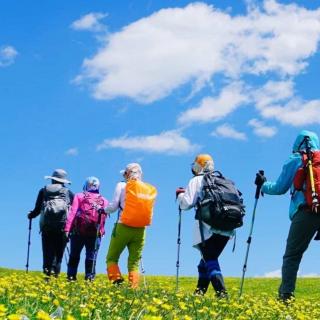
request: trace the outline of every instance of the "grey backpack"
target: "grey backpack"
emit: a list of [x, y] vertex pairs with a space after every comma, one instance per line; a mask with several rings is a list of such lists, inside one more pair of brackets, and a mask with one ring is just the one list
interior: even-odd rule
[[42, 207], [40, 221], [40, 228], [41, 232], [45, 231], [52, 231], [54, 232], [63, 231], [66, 221], [67, 215], [69, 210], [70, 204], [69, 190], [62, 185], [58, 184], [53, 184], [47, 186], [43, 188], [44, 197], [44, 201]]
[[245, 207], [243, 204], [243, 200], [241, 196], [241, 192], [237, 189], [232, 181], [224, 177], [218, 170], [214, 172], [205, 174], [203, 178], [203, 198], [198, 201], [196, 205], [196, 214], [195, 218], [200, 221], [204, 222], [214, 228], [225, 231], [229, 231], [241, 227], [243, 224], [243, 218], [245, 214]]

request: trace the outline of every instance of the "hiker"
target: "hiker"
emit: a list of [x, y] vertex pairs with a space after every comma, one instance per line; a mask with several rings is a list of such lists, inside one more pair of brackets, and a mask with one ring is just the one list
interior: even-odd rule
[[[198, 266], [198, 282], [194, 294], [199, 295], [204, 295], [207, 291], [209, 284], [211, 283], [215, 291], [217, 297], [222, 298], [227, 297], [227, 293], [222, 274], [218, 259], [228, 241], [234, 234], [234, 230], [223, 230], [213, 227], [199, 218], [195, 220], [194, 233], [194, 247], [200, 251], [201, 255], [201, 259]], [[178, 188], [176, 191], [176, 195], [179, 206], [181, 210], [188, 210], [192, 208], [197, 208], [199, 200], [203, 199], [206, 194], [204, 192], [205, 181], [214, 175], [214, 163], [212, 157], [208, 154], [198, 154], [192, 164], [192, 172], [194, 176], [189, 182], [186, 188]]]
[[51, 179], [51, 184], [45, 186], [39, 191], [34, 210], [29, 212], [28, 216], [29, 220], [34, 218], [41, 214], [40, 219], [40, 229], [42, 240], [43, 262], [43, 272], [48, 277], [52, 275], [56, 277], [59, 275], [61, 268], [61, 262], [66, 244], [66, 240], [64, 230], [67, 214], [73, 199], [73, 193], [64, 185], [72, 183], [67, 178], [67, 174], [65, 170], [61, 169], [56, 169], [51, 176], [45, 176], [45, 179]]
[[[283, 166], [282, 171], [276, 182], [266, 181], [265, 177], [258, 174], [259, 182], [262, 186], [261, 191], [266, 194], [275, 195], [280, 195], [284, 194], [290, 189], [291, 195], [291, 199], [289, 211], [289, 215], [291, 223], [287, 240], [285, 252], [283, 257], [282, 272], [282, 281], [279, 290], [279, 299], [286, 302], [294, 297], [295, 285], [300, 262], [303, 255], [315, 234], [320, 227], [320, 217], [319, 213], [312, 212], [312, 208], [307, 203], [303, 190], [297, 190], [294, 186], [295, 178], [297, 174], [302, 168], [306, 168], [306, 164], [303, 160], [306, 156], [308, 143], [312, 153], [319, 151], [319, 139], [316, 133], [304, 130], [298, 134], [293, 146], [293, 152]], [[306, 177], [304, 181], [304, 188], [308, 183], [310, 178]]]
[[128, 277], [131, 288], [137, 288], [139, 284], [139, 265], [145, 241], [146, 227], [151, 224], [154, 203], [157, 192], [153, 186], [142, 181], [142, 171], [141, 166], [137, 163], [130, 163], [120, 172], [123, 176], [125, 181], [117, 184], [115, 190], [113, 199], [104, 210], [107, 213], [118, 211], [118, 218], [113, 230], [106, 260], [107, 264], [107, 272], [109, 280], [116, 284], [121, 284], [124, 280], [121, 274], [118, 264], [119, 259], [122, 252], [127, 247], [129, 252], [128, 261]]
[[86, 250], [85, 267], [85, 280], [94, 280], [95, 276], [95, 265], [99, 248], [100, 246], [101, 239], [105, 233], [104, 224], [105, 226], [105, 214], [100, 215], [99, 210], [107, 206], [109, 202], [99, 193], [100, 183], [99, 178], [93, 177], [88, 177], [85, 181], [83, 188], [83, 192], [75, 194], [72, 205], [70, 209], [65, 228], [66, 237], [70, 237], [70, 255], [68, 263], [67, 276], [68, 280], [76, 280], [78, 266], [82, 249], [84, 246]]

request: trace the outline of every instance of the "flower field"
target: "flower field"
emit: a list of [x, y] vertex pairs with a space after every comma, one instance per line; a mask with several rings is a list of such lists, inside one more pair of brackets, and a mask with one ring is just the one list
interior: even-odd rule
[[141, 289], [134, 291], [130, 289], [125, 285], [118, 287], [111, 286], [104, 275], [99, 275], [95, 281], [91, 283], [81, 279], [76, 282], [67, 282], [64, 276], [45, 282], [42, 275], [37, 272], [31, 272], [27, 274], [21, 271], [13, 271], [0, 269], [0, 319], [18, 320], [39, 319], [45, 320], [54, 319], [143, 319], [147, 320], [170, 319], [240, 319], [282, 319], [287, 320], [320, 319], [320, 279], [298, 279], [297, 301], [286, 306], [276, 300], [276, 293], [280, 279], [246, 279], [244, 295], [238, 299], [239, 279], [235, 278], [226, 278], [226, 284], [231, 298], [219, 300], [215, 298], [211, 288], [205, 297], [201, 297], [192, 295], [196, 280], [190, 277], [181, 277], [179, 292], [175, 292], [175, 277], [146, 277], [147, 287], [142, 284]]

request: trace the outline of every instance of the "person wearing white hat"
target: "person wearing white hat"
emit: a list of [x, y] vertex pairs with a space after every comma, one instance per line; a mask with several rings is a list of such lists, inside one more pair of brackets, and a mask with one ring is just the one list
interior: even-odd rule
[[51, 176], [45, 176], [44, 179], [51, 179], [51, 183], [40, 189], [34, 209], [28, 213], [28, 218], [32, 219], [40, 215], [40, 229], [42, 240], [43, 262], [43, 271], [46, 276], [58, 276], [60, 272], [63, 255], [66, 244], [66, 239], [64, 229], [69, 208], [72, 203], [74, 195], [65, 185], [72, 183], [67, 178], [67, 172], [62, 169], [56, 169]]

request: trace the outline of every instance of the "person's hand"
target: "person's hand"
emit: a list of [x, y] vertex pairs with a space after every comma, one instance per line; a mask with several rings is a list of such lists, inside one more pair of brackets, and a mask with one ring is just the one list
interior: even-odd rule
[[28, 219], [32, 219], [33, 217], [32, 212], [33, 214], [33, 211], [29, 211], [28, 216], [27, 214]]
[[178, 198], [179, 194], [184, 193], [185, 193], [185, 189], [182, 187], [180, 187], [176, 189], [176, 200]]
[[261, 187], [264, 183], [265, 181], [266, 183], [267, 179], [264, 175], [264, 171], [263, 170], [259, 170], [259, 171], [256, 175], [255, 184], [259, 187]]

